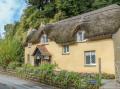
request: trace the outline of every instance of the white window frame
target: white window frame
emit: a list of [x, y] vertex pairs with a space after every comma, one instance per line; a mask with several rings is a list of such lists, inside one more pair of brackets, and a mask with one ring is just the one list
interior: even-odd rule
[[[83, 64], [88, 65], [96, 65], [96, 52], [94, 51], [86, 51], [84, 52], [85, 58], [85, 63]], [[87, 61], [86, 56], [90, 56], [90, 64], [87, 64], [86, 59]], [[95, 63], [92, 63], [92, 55], [95, 55]]]
[[78, 42], [82, 42], [86, 41], [85, 38], [85, 31], [79, 31], [78, 30], [77, 35], [76, 41]]
[[46, 56], [45, 54], [44, 59], [49, 60], [50, 58], [47, 54]]
[[28, 43], [28, 48], [31, 48], [32, 44], [33, 43]]
[[41, 44], [48, 44], [48, 38], [46, 34], [44, 34], [42, 35], [40, 40]]
[[70, 52], [69, 45], [64, 45], [63, 48], [63, 54], [69, 54]]

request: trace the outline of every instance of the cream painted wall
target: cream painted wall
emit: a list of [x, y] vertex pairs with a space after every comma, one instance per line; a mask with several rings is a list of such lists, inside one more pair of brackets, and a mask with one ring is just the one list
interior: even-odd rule
[[[73, 45], [70, 45], [70, 54], [66, 55], [63, 55], [62, 52], [62, 48], [64, 48], [60, 45], [59, 45], [52, 41], [50, 41], [48, 45], [46, 45], [47, 48], [52, 55], [52, 63], [56, 63], [60, 69], [69, 70], [67, 71], [82, 72], [87, 72], [89, 73], [94, 72], [98, 72], [98, 59], [101, 58], [102, 64], [102, 72], [114, 74], [115, 73], [114, 64], [114, 51], [113, 40], [111, 39], [103, 39], [105, 40], [91, 41], [90, 41], [82, 43], [77, 43]], [[96, 52], [96, 65], [94, 66], [85, 66], [84, 63], [84, 51], [92, 51], [90, 50], [95, 50]], [[25, 50], [25, 55], [31, 52], [32, 52], [35, 46], [35, 45], [31, 48], [26, 47]], [[27, 57], [25, 56], [25, 61]], [[33, 60], [33, 57], [30, 59]], [[27, 63], [27, 61], [24, 62]], [[32, 64], [34, 63], [32, 62], [31, 62]]]

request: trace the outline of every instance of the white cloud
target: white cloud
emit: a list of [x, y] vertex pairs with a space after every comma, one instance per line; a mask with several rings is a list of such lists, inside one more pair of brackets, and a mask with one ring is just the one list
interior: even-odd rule
[[13, 23], [18, 20], [19, 20], [24, 8], [26, 7], [25, 0], [0, 0], [0, 33], [4, 31], [3, 29], [5, 24], [12, 23]]

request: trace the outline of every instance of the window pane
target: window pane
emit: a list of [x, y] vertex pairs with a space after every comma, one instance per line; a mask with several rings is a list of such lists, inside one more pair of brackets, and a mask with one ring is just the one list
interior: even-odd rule
[[92, 52], [91, 55], [91, 63], [94, 64], [95, 64], [96, 60], [95, 59], [95, 52]]
[[41, 36], [41, 43], [48, 43], [48, 38], [46, 34], [45, 34]]
[[68, 53], [69, 51], [69, 46], [66, 46], [67, 50]]
[[81, 33], [80, 31], [79, 36], [80, 41], [82, 41], [82, 31]]
[[66, 53], [66, 47], [64, 45], [64, 53]]
[[48, 41], [47, 35], [45, 33], [44, 35], [44, 42], [47, 43]]
[[44, 59], [49, 59], [49, 56], [44, 56]]
[[36, 56], [36, 59], [40, 59], [40, 56]]
[[86, 64], [90, 64], [90, 56], [88, 56], [90, 55], [86, 56]]
[[85, 60], [86, 64], [95, 64], [96, 63], [96, 59], [95, 52], [93, 51], [89, 51], [91, 52], [85, 52]]
[[41, 37], [41, 43], [43, 43], [43, 37]]
[[48, 37], [46, 35], [46, 43], [48, 43]]
[[82, 33], [80, 32], [78, 32], [77, 37], [77, 41], [81, 41], [82, 35]]
[[47, 42], [46, 41], [45, 36], [43, 36], [43, 43]]
[[81, 31], [77, 33], [77, 41], [80, 42], [78, 41], [83, 41], [84, 39], [84, 31]]
[[66, 49], [67, 50], [65, 45], [64, 48], [64, 53], [66, 53]]

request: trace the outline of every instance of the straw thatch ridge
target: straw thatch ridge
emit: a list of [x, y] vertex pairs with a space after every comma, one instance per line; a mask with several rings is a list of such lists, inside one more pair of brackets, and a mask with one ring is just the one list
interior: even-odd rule
[[93, 11], [77, 16], [60, 21], [53, 24], [48, 24], [44, 26], [39, 28], [37, 31], [33, 31], [32, 38], [29, 34], [26, 40], [26, 42], [30, 42], [35, 43], [39, 42], [41, 34], [46, 33], [48, 35], [49, 39], [55, 41], [57, 43], [63, 44], [68, 43], [74, 43], [76, 39], [76, 33], [78, 30], [82, 30], [86, 32], [85, 35], [86, 38], [88, 38], [88, 40], [96, 40], [95, 38], [99, 39], [110, 38], [120, 27], [120, 6], [119, 6], [115, 4], [108, 6], [101, 9], [100, 9]]

